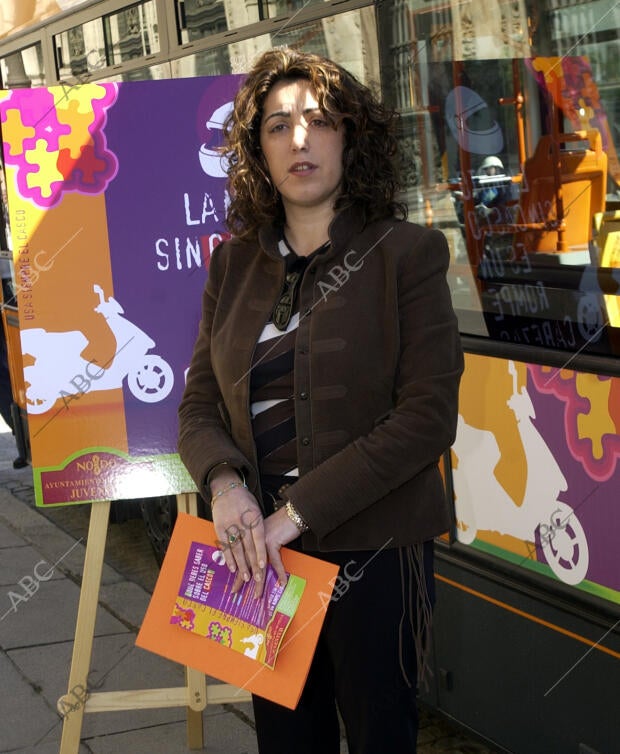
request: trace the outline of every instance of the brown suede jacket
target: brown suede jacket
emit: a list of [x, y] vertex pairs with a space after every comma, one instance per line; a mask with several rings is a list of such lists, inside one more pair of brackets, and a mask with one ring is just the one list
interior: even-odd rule
[[[449, 527], [449, 510], [437, 462], [453, 441], [456, 427], [458, 390], [463, 360], [458, 329], [445, 276], [449, 259], [446, 239], [440, 232], [392, 218], [363, 226], [361, 212], [350, 207], [337, 214], [330, 227], [331, 249], [311, 260], [299, 288], [300, 318], [294, 357], [295, 402], [299, 479], [287, 489], [287, 495], [311, 529], [302, 537], [305, 550], [375, 549], [419, 543], [443, 532]], [[278, 229], [261, 230], [258, 242], [227, 241], [214, 251], [203, 299], [203, 315], [180, 410], [179, 452], [199, 490], [213, 465], [223, 461], [244, 470], [250, 489], [261, 503], [249, 407], [249, 379], [254, 347], [283, 287], [285, 264], [277, 249]]]

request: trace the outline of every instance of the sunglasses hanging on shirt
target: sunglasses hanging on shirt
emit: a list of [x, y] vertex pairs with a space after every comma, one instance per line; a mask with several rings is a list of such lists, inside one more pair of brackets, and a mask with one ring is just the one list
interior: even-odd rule
[[283, 290], [274, 308], [272, 316], [272, 321], [275, 327], [281, 331], [286, 331], [293, 314], [295, 299], [299, 282], [302, 276], [302, 271], [291, 271], [286, 273]]
[[298, 256], [284, 236], [280, 242], [280, 251], [285, 258], [287, 270], [282, 291], [272, 313], [272, 322], [279, 331], [286, 331], [295, 310], [295, 303], [299, 284], [306, 268], [313, 257], [326, 251], [330, 245], [330, 240], [324, 243], [308, 256]]

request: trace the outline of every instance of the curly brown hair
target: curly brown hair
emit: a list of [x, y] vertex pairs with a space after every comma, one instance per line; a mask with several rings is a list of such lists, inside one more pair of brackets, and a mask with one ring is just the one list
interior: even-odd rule
[[335, 202], [335, 210], [355, 203], [364, 209], [366, 221], [393, 216], [407, 217], [407, 207], [393, 198], [399, 188], [395, 162], [397, 143], [395, 135], [398, 113], [383, 106], [370, 90], [344, 69], [332, 61], [317, 55], [288, 49], [273, 49], [262, 54], [255, 63], [236, 96], [233, 110], [225, 125], [225, 152], [229, 161], [228, 181], [231, 199], [226, 222], [230, 231], [240, 238], [255, 238], [261, 224], [284, 222], [284, 209], [279, 193], [271, 180], [265, 159], [260, 149], [260, 127], [265, 99], [274, 84], [283, 80], [305, 79], [311, 83], [321, 110], [333, 123], [343, 122], [345, 126], [345, 144], [343, 152], [343, 179], [341, 192]]

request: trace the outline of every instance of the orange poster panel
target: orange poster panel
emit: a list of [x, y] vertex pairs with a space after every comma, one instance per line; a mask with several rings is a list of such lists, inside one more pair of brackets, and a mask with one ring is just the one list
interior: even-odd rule
[[208, 638], [186, 630], [171, 621], [192, 543], [197, 541], [203, 544], [217, 546], [214, 528], [210, 522], [185, 514], [179, 514], [157, 584], [136, 641], [136, 645], [186, 666], [196, 668], [206, 674], [292, 709], [296, 707], [303, 689], [338, 572], [338, 566], [287, 548], [281, 550], [286, 571], [305, 580], [306, 584], [299, 606], [285, 635], [273, 670], [260, 662]]

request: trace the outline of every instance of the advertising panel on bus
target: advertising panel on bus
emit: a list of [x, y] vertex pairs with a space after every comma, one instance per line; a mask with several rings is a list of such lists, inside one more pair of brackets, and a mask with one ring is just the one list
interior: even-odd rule
[[620, 489], [620, 379], [516, 361], [468, 354], [461, 389], [457, 438], [453, 448], [453, 475], [458, 541], [499, 557], [520, 567], [548, 576], [614, 603], [620, 602], [620, 556], [616, 544], [620, 535], [620, 522], [616, 503]]

